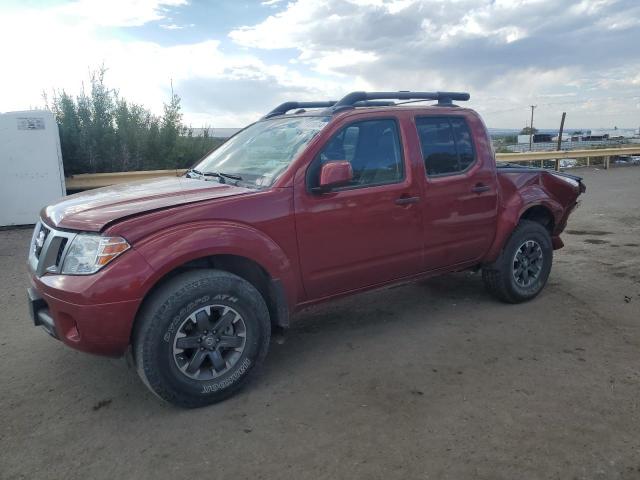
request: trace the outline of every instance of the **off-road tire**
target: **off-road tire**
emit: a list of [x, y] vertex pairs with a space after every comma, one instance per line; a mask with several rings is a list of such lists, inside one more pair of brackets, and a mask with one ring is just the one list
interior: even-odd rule
[[[546, 228], [539, 223], [526, 220], [521, 220], [504, 247], [498, 259], [492, 264], [484, 266], [482, 272], [483, 281], [487, 291], [497, 298], [508, 303], [519, 303], [533, 299], [541, 292], [545, 285], [551, 270], [553, 258], [553, 249], [550, 235]], [[538, 276], [532, 284], [526, 287], [519, 285], [515, 277], [514, 259], [519, 248], [523, 246], [528, 241], [532, 241], [540, 248], [542, 255], [542, 266]]]
[[[148, 388], [161, 399], [180, 407], [193, 408], [209, 405], [225, 399], [237, 392], [258, 370], [267, 354], [270, 338], [270, 322], [268, 309], [263, 298], [256, 288], [244, 279], [225, 271], [202, 269], [179, 274], [160, 287], [145, 303], [136, 322], [133, 338], [133, 356], [139, 376]], [[189, 378], [180, 369], [175, 360], [174, 342], [177, 329], [190, 314], [210, 304], [220, 305], [231, 308], [240, 315], [246, 328], [243, 349], [237, 362], [219, 377], [207, 380]]]

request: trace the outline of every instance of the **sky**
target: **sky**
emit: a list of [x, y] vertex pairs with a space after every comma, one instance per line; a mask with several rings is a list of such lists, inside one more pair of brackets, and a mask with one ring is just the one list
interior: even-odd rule
[[107, 69], [105, 81], [123, 97], [160, 113], [172, 89], [181, 97], [185, 123], [194, 127], [240, 127], [252, 122], [284, 100], [334, 100], [353, 90], [467, 91], [472, 95], [468, 105], [483, 115], [488, 126], [496, 128], [521, 128], [529, 122], [530, 105], [536, 105], [534, 127], [555, 128], [563, 111], [567, 112], [566, 127], [633, 128], [640, 126], [640, 0], [344, 0], [79, 0], [65, 1], [3, 0], [0, 4], [0, 112], [43, 107], [43, 92], [63, 91], [77, 95], [91, 72], [103, 64]]

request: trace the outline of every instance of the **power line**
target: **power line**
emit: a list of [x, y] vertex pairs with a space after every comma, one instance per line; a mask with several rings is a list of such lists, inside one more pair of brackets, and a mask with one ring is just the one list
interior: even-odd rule
[[[535, 106], [545, 106], [567, 105], [571, 105], [593, 103], [600, 103], [609, 101], [633, 99], [640, 99], [640, 95], [635, 95], [631, 96], [608, 97], [588, 99], [586, 100], [566, 101], [560, 102], [553, 102], [541, 103]], [[526, 108], [531, 108], [529, 107], [520, 106], [511, 108], [491, 111], [486, 111], [482, 113], [487, 114], [492, 114], [503, 113], [520, 110]], [[630, 111], [629, 113], [634, 113]]]

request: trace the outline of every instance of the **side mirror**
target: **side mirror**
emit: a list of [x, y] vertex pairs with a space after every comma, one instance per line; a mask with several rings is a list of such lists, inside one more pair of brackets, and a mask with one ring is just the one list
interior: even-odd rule
[[352, 181], [353, 177], [353, 171], [350, 162], [343, 160], [336, 161], [331, 161], [326, 163], [321, 167], [319, 179], [319, 186], [316, 191], [327, 191], [334, 187], [337, 187], [345, 185]]

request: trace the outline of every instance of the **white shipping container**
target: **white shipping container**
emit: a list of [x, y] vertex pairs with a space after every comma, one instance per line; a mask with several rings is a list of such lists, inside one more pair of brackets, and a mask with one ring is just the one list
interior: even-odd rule
[[35, 224], [38, 219], [39, 211], [45, 206], [66, 195], [63, 166], [58, 129], [53, 113], [43, 110], [0, 113], [0, 226]]

